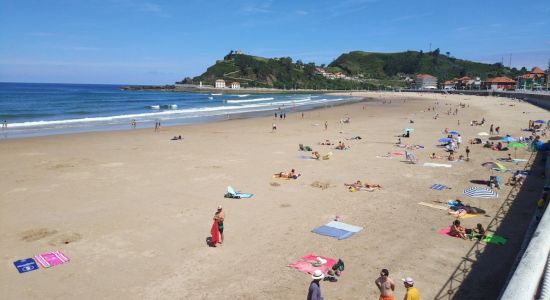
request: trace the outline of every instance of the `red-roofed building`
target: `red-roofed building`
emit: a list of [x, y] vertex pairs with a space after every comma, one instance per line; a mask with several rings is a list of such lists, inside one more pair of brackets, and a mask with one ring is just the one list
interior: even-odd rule
[[547, 81], [547, 77], [543, 70], [538, 67], [535, 67], [528, 73], [517, 77], [518, 84], [517, 85], [517, 89], [526, 90], [539, 90], [546, 86]]
[[417, 74], [415, 80], [415, 84], [417, 89], [437, 89], [437, 78], [431, 75], [427, 74]]
[[503, 76], [501, 77], [497, 77], [488, 79], [483, 82], [483, 87], [484, 89], [497, 90], [513, 90], [515, 89], [516, 81], [507, 77]]

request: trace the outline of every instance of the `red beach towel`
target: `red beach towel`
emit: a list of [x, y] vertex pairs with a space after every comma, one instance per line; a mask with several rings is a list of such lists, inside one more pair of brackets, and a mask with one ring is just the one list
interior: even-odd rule
[[214, 221], [212, 226], [211, 229], [211, 236], [210, 245], [212, 246], [216, 246], [216, 245], [219, 241], [219, 237], [218, 222], [216, 221]]
[[293, 263], [288, 265], [288, 266], [297, 270], [301, 272], [306, 273], [312, 274], [316, 270], [321, 270], [325, 274], [329, 271], [336, 262], [336, 260], [328, 257], [323, 256], [319, 256], [327, 261], [327, 263], [319, 267], [314, 267], [311, 263], [316, 262], [317, 256], [310, 253], [297, 261]]

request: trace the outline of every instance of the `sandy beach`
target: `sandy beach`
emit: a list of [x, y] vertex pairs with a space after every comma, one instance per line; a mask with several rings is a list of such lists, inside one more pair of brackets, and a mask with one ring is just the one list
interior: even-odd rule
[[[413, 277], [423, 300], [436, 298], [474, 242], [440, 235], [436, 230], [450, 225], [454, 219], [444, 211], [417, 204], [458, 199], [486, 210], [488, 214], [462, 220], [465, 227], [472, 228], [478, 223], [488, 225], [510, 191], [510, 186], [503, 186], [497, 199], [468, 198], [461, 193], [473, 179], [487, 180], [492, 172], [481, 167], [481, 163], [505, 156], [508, 152], [492, 151], [472, 144], [469, 162], [452, 162], [428, 159], [429, 154], [446, 155], [437, 142], [445, 128], [461, 132], [463, 143], [457, 154], [463, 154], [468, 140], [489, 131], [489, 124], [499, 125], [501, 134], [521, 135], [529, 120], [550, 119], [550, 112], [531, 105], [500, 98], [457, 95], [382, 93], [355, 93], [366, 98], [364, 102], [305, 112], [288, 113], [285, 121], [268, 117], [232, 120], [207, 124], [163, 128], [155, 133], [152, 128], [7, 140], [0, 140], [0, 169], [4, 179], [0, 183], [0, 252], [3, 263], [0, 273], [0, 288], [7, 299], [305, 299], [311, 277], [287, 266], [308, 253], [342, 259], [347, 267], [337, 282], [320, 282], [325, 299], [379, 299], [374, 282], [381, 268], [387, 268], [397, 284], [396, 299], [402, 299], [405, 292], [400, 278]], [[493, 249], [503, 263], [494, 265], [471, 289], [470, 299], [495, 299], [523, 240], [523, 233], [536, 206], [534, 199], [514, 212], [515, 229], [508, 232], [508, 244]], [[71, 261], [62, 265], [21, 274], [13, 267], [13, 261], [51, 250], [61, 250]], [[365, 227], [362, 231], [345, 240], [338, 240], [312, 233], [312, 229], [331, 221], [338, 214], [345, 223]], [[389, 152], [405, 151], [394, 145], [405, 127], [413, 127], [412, 137], [402, 143], [424, 145], [424, 149], [412, 151], [420, 163], [408, 165], [402, 157], [376, 158]], [[205, 245], [217, 205], [222, 205], [226, 214], [224, 245], [214, 248]], [[371, 192], [349, 192], [344, 185], [357, 180], [379, 184], [384, 188]], [[322, 154], [332, 152], [330, 160], [302, 159], [311, 153], [298, 151], [298, 144], [308, 145]], [[250, 199], [225, 199], [223, 195], [228, 185], [255, 196]], [[302, 175], [296, 180], [277, 180], [272, 174], [293, 169]], [[346, 142], [350, 150], [337, 150], [316, 143], [326, 140]], [[424, 162], [451, 164], [451, 168], [423, 167]], [[517, 158], [529, 159], [532, 153], [518, 148]], [[429, 188], [437, 183], [449, 186], [451, 190], [437, 191]], [[471, 120], [479, 120], [486, 118], [485, 126], [469, 126]], [[427, 107], [436, 107], [439, 118], [435, 120]], [[447, 115], [445, 111], [456, 108], [459, 115]], [[506, 166], [523, 170], [525, 163]], [[348, 125], [339, 121], [347, 116], [351, 117]], [[170, 141], [176, 135], [182, 135], [182, 141]], [[273, 121], [278, 131], [270, 132]], [[345, 140], [358, 135], [362, 140]], [[315, 183], [328, 187], [324, 189], [311, 185]], [[533, 198], [541, 190], [532, 190]]]

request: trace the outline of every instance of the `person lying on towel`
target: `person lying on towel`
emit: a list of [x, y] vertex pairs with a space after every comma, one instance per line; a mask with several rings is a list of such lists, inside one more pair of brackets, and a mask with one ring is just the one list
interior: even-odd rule
[[291, 169], [291, 171], [289, 172], [282, 172], [276, 173], [273, 175], [277, 178], [292, 179], [297, 179], [302, 174], [296, 174], [295, 169]]

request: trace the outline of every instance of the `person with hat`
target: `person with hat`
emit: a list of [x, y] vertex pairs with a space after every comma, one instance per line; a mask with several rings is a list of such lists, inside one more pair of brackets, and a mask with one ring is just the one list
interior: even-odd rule
[[393, 291], [394, 293], [395, 288], [395, 284], [393, 280], [389, 276], [389, 271], [386, 269], [382, 269], [380, 273], [380, 277], [374, 281], [377, 287], [378, 287], [380, 291], [380, 295], [379, 300], [394, 300]]
[[308, 293], [307, 300], [323, 300], [323, 298], [321, 295], [320, 282], [324, 277], [324, 273], [320, 270], [318, 269], [313, 272], [312, 276], [312, 280], [313, 279], [310, 284]]
[[412, 285], [414, 285], [414, 281], [411, 277], [407, 277], [403, 279], [402, 280], [407, 291], [404, 297], [404, 300], [420, 300], [420, 298], [418, 290]]
[[224, 235], [223, 230], [224, 232], [224, 226], [223, 221], [224, 223], [225, 215], [223, 211], [222, 212], [222, 207], [220, 204], [217, 208], [217, 210], [214, 216], [214, 220], [217, 221], [219, 234], [220, 234], [220, 241], [217, 243], [222, 244], [223, 244], [224, 239]]

